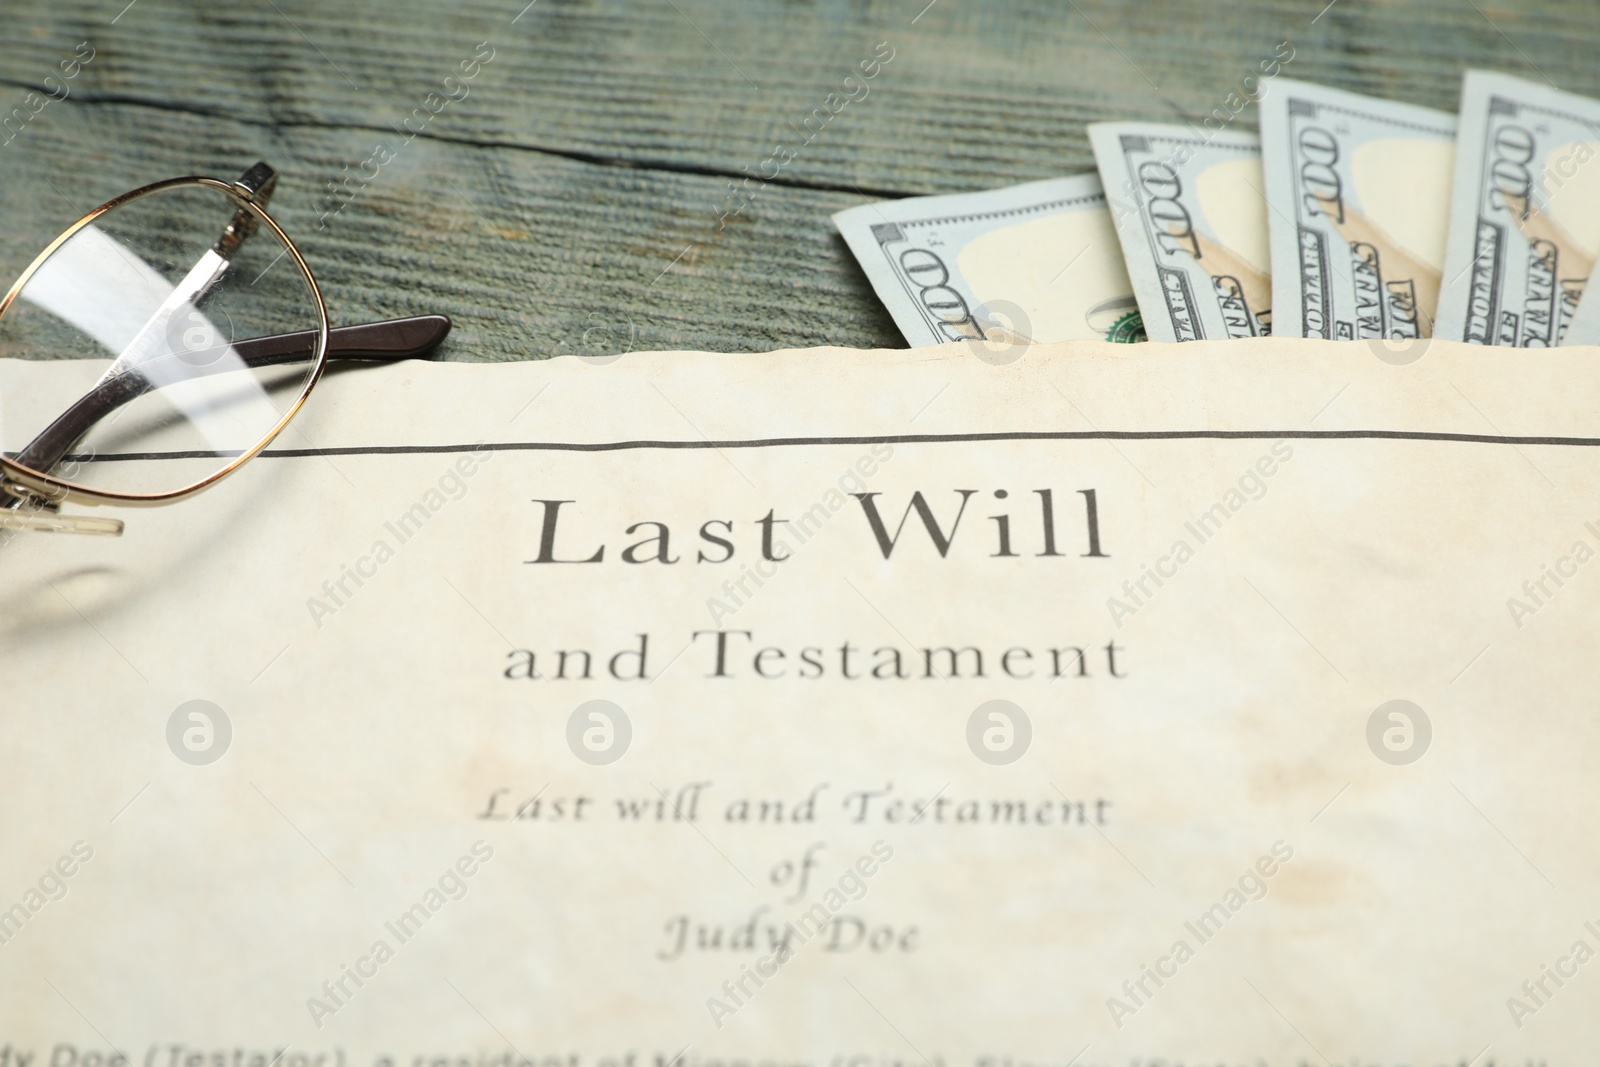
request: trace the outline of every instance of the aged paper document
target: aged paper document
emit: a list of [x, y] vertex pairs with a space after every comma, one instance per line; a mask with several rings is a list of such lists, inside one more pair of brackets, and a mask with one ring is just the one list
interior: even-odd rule
[[[418, 363], [333, 373], [271, 451], [195, 502], [126, 513], [123, 538], [14, 535], [0, 546], [0, 812], [0, 1067], [814, 1067], [1585, 1063], [1600, 1044], [1600, 861], [1593, 846], [1600, 520], [1600, 363], [1593, 348], [1526, 354], [1439, 341], [1412, 347], [1272, 339], [1173, 346], [1067, 342], [997, 362], [960, 344], [907, 351], [662, 354], [475, 367]], [[0, 364], [0, 388], [34, 374], [69, 401], [99, 368]]]

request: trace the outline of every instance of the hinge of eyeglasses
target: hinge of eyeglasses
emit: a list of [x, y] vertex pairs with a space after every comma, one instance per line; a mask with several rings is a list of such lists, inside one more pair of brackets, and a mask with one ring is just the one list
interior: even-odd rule
[[264, 161], [259, 161], [241, 175], [233, 184], [245, 198], [264, 206], [271, 197], [277, 178], [275, 170]]
[[[271, 197], [277, 178], [275, 170], [267, 163], [261, 160], [244, 172], [233, 184], [236, 194], [245, 200], [264, 208]], [[251, 212], [241, 209], [236, 211], [217, 243], [216, 252], [226, 259], [231, 259], [243, 241], [253, 234], [257, 226], [257, 219]]]

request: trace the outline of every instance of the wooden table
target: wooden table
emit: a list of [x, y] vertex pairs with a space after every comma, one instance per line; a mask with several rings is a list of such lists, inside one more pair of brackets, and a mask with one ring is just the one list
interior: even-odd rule
[[[283, 172], [273, 209], [313, 264], [335, 323], [442, 309], [457, 321], [447, 359], [496, 360], [656, 349], [758, 350], [818, 344], [904, 346], [830, 222], [829, 213], [870, 198], [978, 189], [1093, 169], [1084, 124], [1110, 118], [1195, 121], [1225, 103], [1286, 39], [1295, 49], [1288, 75], [1454, 111], [1462, 69], [1484, 65], [1600, 96], [1600, 9], [1587, 0], [1404, 0], [1210, 0], [1063, 0], [534, 0], [405, 0], [206, 2], [189, 0], [9, 0], [0, 35], [0, 119], [43, 82], [85, 40], [95, 57], [66, 85], [68, 95], [0, 132], [0, 257], [10, 279], [58, 229], [94, 205], [135, 185], [185, 172], [231, 177], [260, 157]], [[891, 57], [867, 80], [858, 68], [875, 54]], [[751, 174], [741, 212], [731, 183]]]

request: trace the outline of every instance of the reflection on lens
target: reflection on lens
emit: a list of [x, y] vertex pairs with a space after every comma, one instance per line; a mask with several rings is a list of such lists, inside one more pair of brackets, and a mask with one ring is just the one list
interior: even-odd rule
[[[0, 449], [31, 469], [99, 491], [158, 495], [187, 488], [220, 473], [267, 438], [304, 393], [315, 370], [322, 317], [312, 282], [282, 239], [229, 194], [211, 186], [184, 185], [159, 189], [125, 202], [80, 229], [39, 265], [0, 320]], [[242, 242], [221, 240], [231, 226]], [[290, 342], [260, 339], [306, 334]]]

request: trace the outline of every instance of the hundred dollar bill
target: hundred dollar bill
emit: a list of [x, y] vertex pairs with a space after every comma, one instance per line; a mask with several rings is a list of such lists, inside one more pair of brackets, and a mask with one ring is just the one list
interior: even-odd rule
[[1464, 79], [1445, 268], [1435, 335], [1473, 343], [1545, 348], [1560, 343], [1577, 307], [1600, 245], [1600, 103], [1499, 73], [1470, 71]]
[[1098, 178], [1091, 174], [1032, 182], [989, 191], [876, 202], [841, 211], [832, 218], [904, 336], [914, 346], [968, 339], [1030, 344], [1075, 339], [1144, 340], [1138, 312]]
[[1271, 331], [1269, 249], [1258, 138], [1248, 133], [1202, 131], [1185, 126], [1114, 122], [1089, 125], [1088, 130], [1147, 334], [1154, 341], [1180, 341], [1265, 335]]
[[1451, 114], [1280, 78], [1260, 104], [1261, 141], [1272, 265], [1272, 303], [1278, 335], [1336, 339], [1366, 338], [1400, 340], [1431, 336], [1445, 254], [1456, 122]]

